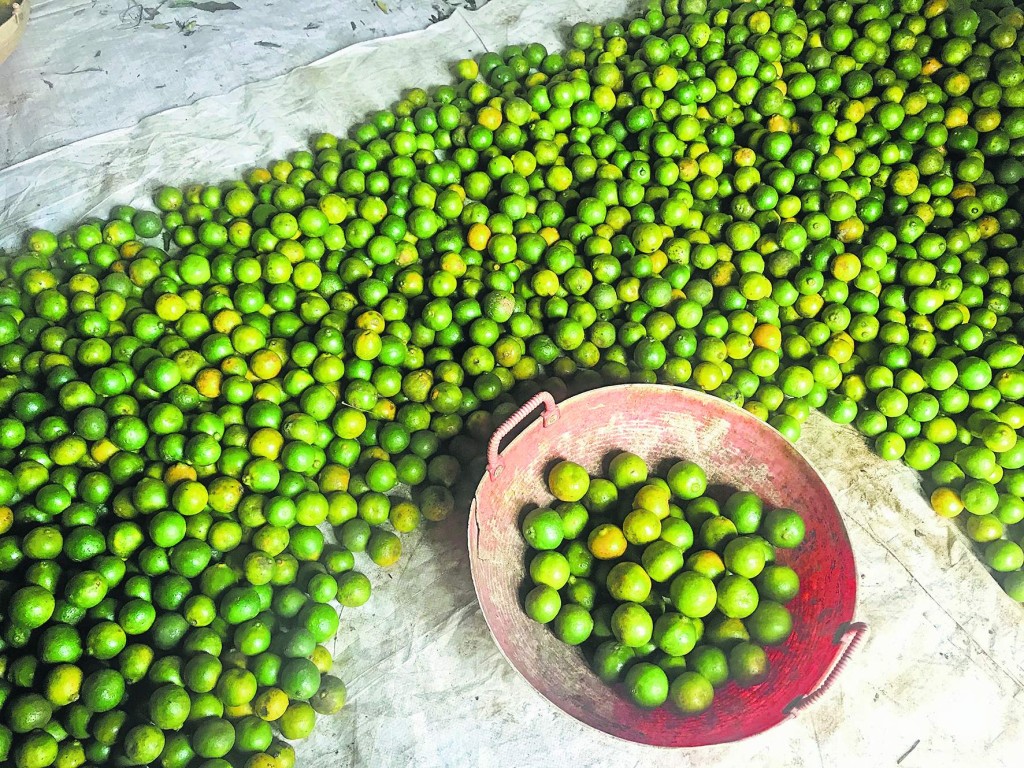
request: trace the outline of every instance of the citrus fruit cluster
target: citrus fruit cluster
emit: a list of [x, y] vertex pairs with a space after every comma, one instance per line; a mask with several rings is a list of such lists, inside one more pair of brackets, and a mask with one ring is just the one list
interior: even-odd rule
[[791, 568], [776, 563], [777, 548], [794, 549], [804, 540], [804, 521], [794, 509], [766, 508], [761, 499], [750, 491], [709, 492], [706, 473], [696, 462], [681, 460], [671, 465], [664, 477], [653, 475], [640, 455], [621, 452], [609, 457], [606, 476], [591, 476], [581, 465], [563, 459], [550, 470], [547, 484], [554, 498], [550, 506], [531, 509], [522, 520], [522, 533], [533, 552], [527, 556], [531, 587], [525, 596], [525, 611], [534, 621], [550, 625], [555, 637], [570, 645], [581, 645], [595, 673], [608, 684], [621, 682], [632, 701], [643, 708], [656, 708], [668, 702], [681, 714], [698, 714], [711, 706], [716, 690], [732, 680], [744, 688], [765, 681], [770, 670], [764, 646], [781, 644], [789, 637], [794, 623], [785, 605], [797, 595], [800, 577]]
[[412, 91], [339, 137], [324, 132], [305, 149], [225, 183], [159, 187], [152, 209], [123, 205], [57, 233], [33, 230], [0, 267], [0, 761], [22, 768], [159, 762], [165, 768], [289, 768], [291, 752], [279, 741], [309, 734], [317, 708], [335, 710], [340, 686], [322, 677], [338, 604], [358, 605], [370, 595], [356, 555], [385, 566], [400, 557], [400, 534], [454, 510], [453, 485], [481, 467], [480, 440], [541, 386], [557, 395], [609, 383], [655, 381], [699, 388], [743, 407], [794, 440], [812, 408], [865, 434], [880, 455], [923, 471], [937, 513], [970, 518], [966, 528], [1009, 595], [1024, 600], [1024, 440], [1022, 195], [1024, 172], [1024, 12], [1009, 0], [756, 0], [655, 0], [630, 18], [574, 25], [566, 51], [519, 44], [457, 63], [457, 83]]

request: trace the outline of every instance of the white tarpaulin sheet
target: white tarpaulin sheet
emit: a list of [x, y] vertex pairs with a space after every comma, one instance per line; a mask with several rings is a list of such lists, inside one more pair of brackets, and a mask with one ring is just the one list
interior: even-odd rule
[[0, 67], [0, 168], [60, 146], [113, 129], [131, 126], [143, 117], [281, 74], [358, 42], [418, 29], [451, 14], [457, 7], [475, 8], [484, 4], [482, 0], [314, 0], [295, 2], [280, 0], [31, 0], [30, 19], [24, 38], [12, 57]]
[[[322, 720], [314, 737], [299, 746], [300, 765], [315, 768], [359, 766], [829, 766], [1016, 766], [1024, 739], [1024, 611], [1003, 594], [955, 527], [934, 515], [920, 494], [916, 473], [873, 456], [856, 433], [813, 416], [799, 445], [833, 491], [850, 533], [860, 575], [857, 618], [870, 624], [871, 636], [825, 699], [769, 732], [737, 744], [683, 752], [647, 748], [610, 739], [565, 716], [530, 689], [498, 653], [479, 611], [470, 579], [465, 542], [465, 513], [406, 538], [406, 554], [393, 570], [375, 573], [376, 594], [365, 607], [342, 612], [342, 629], [334, 644], [338, 672], [349, 685], [350, 703], [338, 717]], [[531, 3], [520, 0], [494, 0], [475, 13], [458, 10], [450, 19], [420, 32], [360, 44], [276, 78], [252, 84], [141, 120], [138, 124], [58, 148], [0, 171], [0, 243], [10, 245], [24, 228], [34, 225], [61, 227], [90, 212], [103, 212], [113, 204], [144, 200], [156, 183], [228, 179], [258, 162], [285, 155], [317, 130], [339, 131], [368, 110], [391, 104], [406, 87], [447, 81], [451, 61], [514, 41], [556, 43], [570, 22], [621, 15], [624, 5], [618, 1]], [[23, 154], [46, 129], [23, 125], [14, 155]], [[207, 92], [214, 92], [219, 59], [198, 76]], [[110, 99], [106, 110], [123, 114], [121, 102]], [[130, 110], [130, 86], [122, 98]]]

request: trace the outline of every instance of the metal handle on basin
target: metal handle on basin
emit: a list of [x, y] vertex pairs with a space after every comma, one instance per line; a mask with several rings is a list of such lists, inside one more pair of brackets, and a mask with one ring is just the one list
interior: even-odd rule
[[785, 707], [784, 711], [787, 715], [792, 715], [810, 705], [822, 697], [833, 684], [842, 670], [847, 664], [852, 654], [865, 639], [868, 628], [867, 624], [863, 622], [853, 622], [846, 625], [837, 642], [847, 643], [837, 660], [818, 686], [808, 694], [797, 697]]
[[535, 395], [509, 417], [493, 434], [488, 444], [487, 455], [487, 473], [492, 480], [496, 478], [503, 468], [499, 451], [501, 441], [521, 423], [538, 405], [543, 404], [545, 409], [542, 415], [543, 424], [545, 428], [559, 418], [559, 411], [554, 399], [550, 393], [544, 391]]

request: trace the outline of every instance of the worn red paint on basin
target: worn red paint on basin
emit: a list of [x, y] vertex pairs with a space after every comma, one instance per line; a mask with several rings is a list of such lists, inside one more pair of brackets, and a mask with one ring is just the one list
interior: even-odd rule
[[[762, 732], [783, 720], [794, 703], [816, 690], [842, 655], [841, 639], [854, 613], [857, 577], [849, 539], [836, 505], [818, 474], [786, 439], [748, 413], [717, 398], [670, 386], [630, 384], [593, 390], [565, 400], [541, 419], [541, 409], [525, 417], [527, 427], [491, 458], [491, 466], [480, 483], [470, 513], [469, 540], [472, 575], [483, 613], [501, 652], [535, 689], [566, 713], [591, 726], [621, 739], [667, 747], [690, 747], [730, 742]], [[794, 618], [794, 632], [784, 645], [767, 650], [772, 669], [766, 682], [744, 690], [732, 683], [716, 692], [715, 704], [699, 717], [683, 718], [667, 707], [648, 712], [635, 706], [618, 690], [605, 684], [590, 670], [581, 652], [558, 641], [548, 629], [527, 618], [520, 603], [528, 553], [518, 527], [524, 508], [551, 501], [544, 482], [547, 468], [558, 458], [576, 460], [593, 473], [602, 471], [605, 456], [620, 449], [640, 454], [653, 469], [680, 458], [697, 461], [708, 472], [709, 482], [755, 491], [770, 505], [795, 508], [805, 517], [808, 535], [799, 549], [782, 552], [778, 562], [794, 567], [801, 579], [801, 592], [789, 606]]]

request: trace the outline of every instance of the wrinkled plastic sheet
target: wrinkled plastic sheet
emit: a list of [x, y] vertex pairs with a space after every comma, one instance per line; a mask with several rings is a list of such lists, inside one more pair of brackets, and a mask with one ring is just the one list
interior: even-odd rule
[[[333, 643], [337, 671], [349, 685], [350, 702], [339, 716], [322, 720], [314, 737], [299, 745], [300, 765], [321, 768], [357, 766], [830, 766], [998, 766], [1016, 764], [1024, 737], [1024, 612], [996, 585], [956, 526], [934, 515], [921, 495], [917, 473], [874, 456], [856, 432], [813, 414], [798, 445], [830, 487], [847, 524], [859, 572], [857, 619], [868, 622], [872, 633], [822, 700], [770, 731], [739, 743], [684, 752], [665, 751], [615, 740], [571, 720], [534, 692], [499, 654], [479, 610], [470, 577], [465, 532], [466, 511], [405, 538], [404, 558], [388, 572], [366, 567], [375, 583], [374, 598], [362, 608], [342, 611], [342, 629]], [[360, 44], [279, 77], [144, 119], [136, 125], [54, 150], [0, 172], [0, 239], [9, 246], [28, 225], [66, 226], [84, 214], [144, 199], [155, 183], [229, 179], [260, 161], [283, 156], [316, 130], [339, 131], [369, 110], [387, 106], [407, 87], [448, 81], [451, 61], [514, 41], [554, 44], [572, 21], [620, 16], [624, 7], [619, 1], [530, 3], [519, 0], [493, 0], [476, 13], [460, 12], [424, 31]]]
[[135, 124], [140, 118], [282, 74], [358, 42], [420, 29], [462, 7], [474, 9], [486, 0], [242, 0], [32, 0], [24, 38], [10, 58], [0, 65], [0, 168], [78, 140]]

